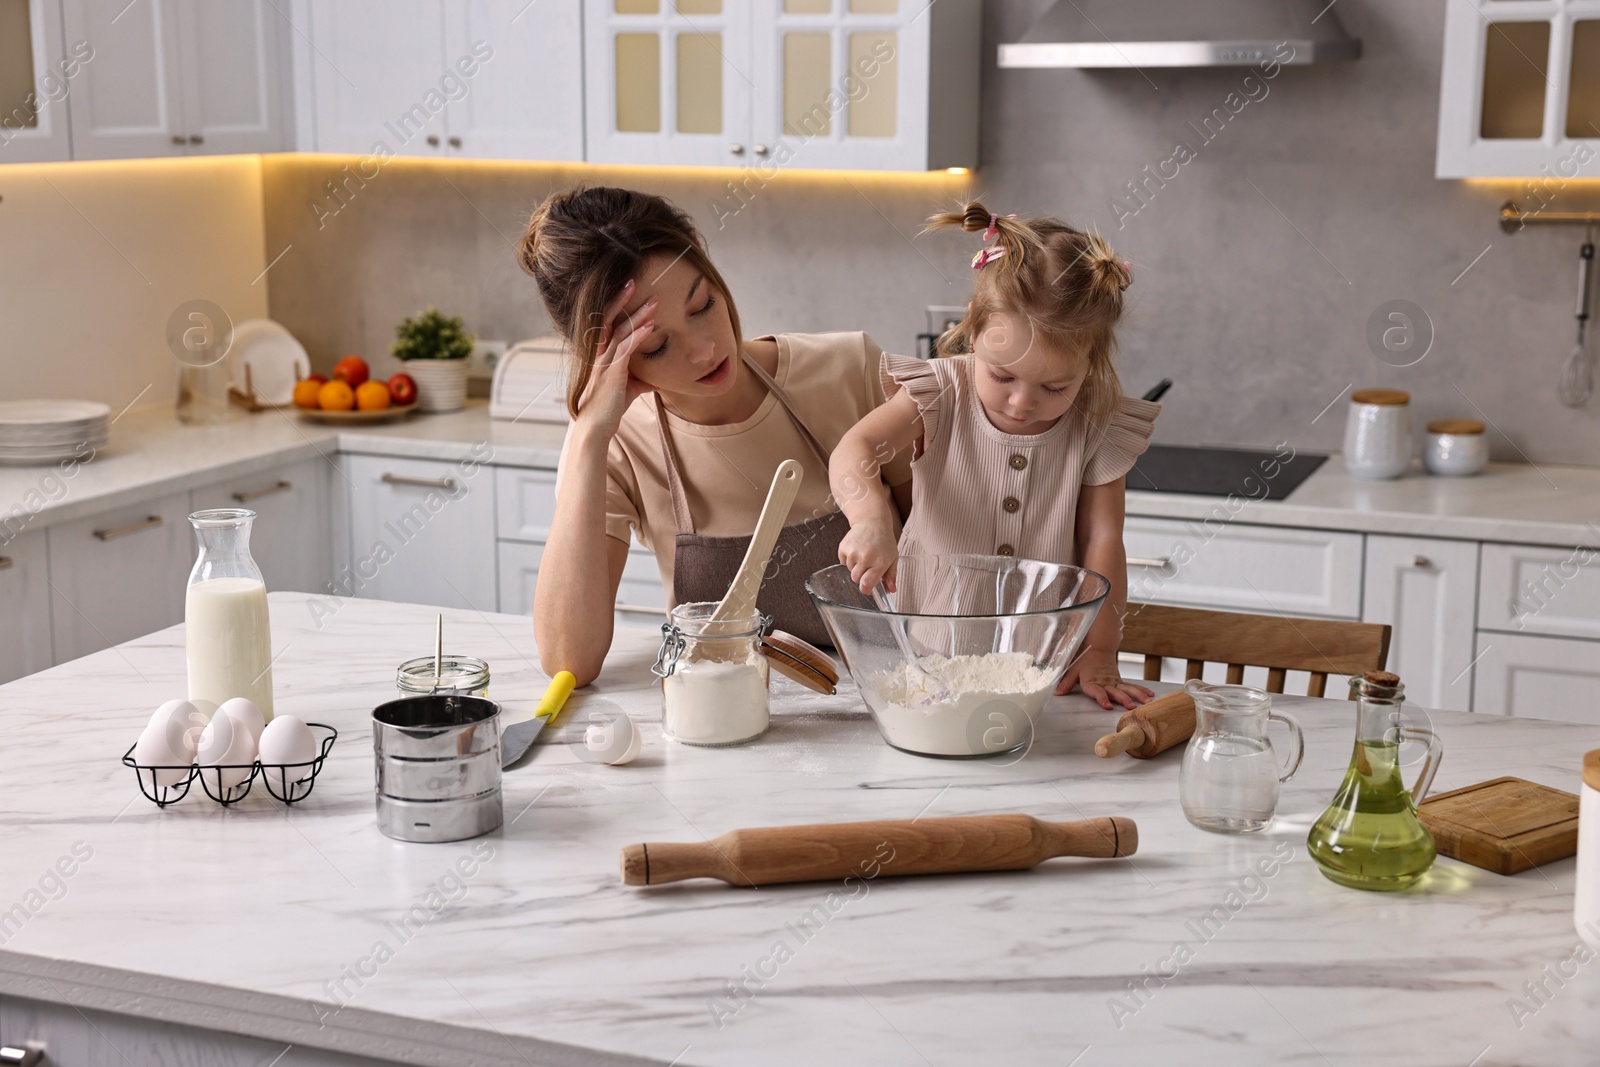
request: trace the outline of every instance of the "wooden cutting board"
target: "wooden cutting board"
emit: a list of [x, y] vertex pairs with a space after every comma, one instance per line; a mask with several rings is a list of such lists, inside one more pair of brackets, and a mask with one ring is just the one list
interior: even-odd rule
[[1514, 777], [1503, 777], [1429, 797], [1418, 809], [1422, 821], [1433, 837], [1439, 853], [1505, 876], [1576, 854], [1577, 845], [1579, 799], [1576, 795]]

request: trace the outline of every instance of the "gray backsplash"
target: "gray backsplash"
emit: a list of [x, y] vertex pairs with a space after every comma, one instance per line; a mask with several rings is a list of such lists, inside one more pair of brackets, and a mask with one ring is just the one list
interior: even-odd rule
[[[1418, 422], [1453, 414], [1489, 420], [1497, 459], [1600, 464], [1600, 399], [1581, 412], [1559, 406], [1554, 386], [1573, 337], [1574, 267], [1581, 229], [1550, 226], [1507, 235], [1498, 228], [1495, 209], [1508, 195], [1526, 199], [1526, 183], [1438, 181], [1433, 177], [1443, 4], [1342, 0], [1337, 13], [1365, 45], [1359, 62], [1282, 70], [1273, 80], [1245, 82], [1249, 68], [1104, 72], [995, 69], [994, 45], [1018, 37], [1049, 0], [989, 0], [986, 19], [982, 166], [973, 177], [782, 174], [736, 198], [728, 184], [738, 172], [472, 164], [441, 166], [391, 161], [334, 215], [324, 182], [345, 177], [335, 157], [265, 157], [266, 254], [294, 246], [270, 274], [271, 314], [301, 337], [323, 370], [341, 353], [386, 354], [396, 320], [429, 303], [462, 317], [481, 337], [515, 339], [549, 332], [532, 283], [516, 266], [512, 250], [530, 210], [547, 192], [584, 180], [657, 190], [693, 212], [734, 292], [747, 333], [866, 329], [888, 350], [911, 352], [927, 305], [965, 301], [976, 237], [918, 234], [922, 218], [972, 189], [1002, 212], [1051, 213], [1100, 230], [1135, 266], [1120, 365], [1129, 392], [1174, 378], [1156, 439], [1169, 442], [1338, 449], [1347, 387], [1394, 386], [1411, 391]], [[1389, 300], [1410, 300], [1431, 318], [1435, 338], [1422, 361], [1402, 369], [1377, 359], [1367, 340], [1369, 318]], [[1575, 211], [1600, 206], [1600, 186], [1590, 181], [1556, 191], [1551, 207]], [[1148, 179], [1182, 140], [1195, 155], [1162, 184]], [[1130, 196], [1128, 182], [1144, 182], [1143, 204]]]

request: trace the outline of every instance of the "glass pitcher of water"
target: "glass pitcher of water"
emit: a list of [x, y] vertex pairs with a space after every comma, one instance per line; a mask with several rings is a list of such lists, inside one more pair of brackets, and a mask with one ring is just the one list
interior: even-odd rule
[[[1299, 768], [1303, 755], [1303, 734], [1299, 723], [1288, 713], [1273, 711], [1269, 692], [1241, 685], [1215, 685], [1191, 678], [1185, 688], [1195, 703], [1196, 723], [1180, 769], [1180, 800], [1188, 821], [1205, 830], [1224, 833], [1253, 833], [1269, 825], [1278, 801], [1280, 783], [1290, 780]], [[1289, 728], [1293, 747], [1281, 773], [1276, 750], [1266, 734], [1269, 721], [1280, 722]]]

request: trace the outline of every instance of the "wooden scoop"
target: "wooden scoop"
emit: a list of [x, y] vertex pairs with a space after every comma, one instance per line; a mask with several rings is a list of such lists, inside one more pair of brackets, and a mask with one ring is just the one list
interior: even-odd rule
[[1193, 700], [1187, 692], [1179, 689], [1126, 712], [1117, 722], [1118, 732], [1101, 737], [1093, 749], [1100, 758], [1109, 758], [1123, 751], [1139, 759], [1149, 758], [1188, 740], [1195, 728], [1196, 714]]
[[739, 886], [856, 878], [867, 880], [883, 875], [906, 875], [1026, 869], [1055, 856], [1110, 858], [1132, 855], [1138, 847], [1137, 825], [1128, 818], [1106, 817], [1069, 822], [1044, 822], [1022, 813], [978, 816], [739, 829], [705, 842], [625, 845], [621, 854], [622, 881], [628, 885], [652, 885], [694, 878], [715, 878]]
[[744, 558], [726, 594], [714, 610], [705, 627], [705, 633], [713, 635], [728, 632], [727, 621], [746, 618], [756, 610], [756, 602], [765, 572], [777, 539], [795, 499], [803, 477], [803, 469], [798, 461], [787, 459], [778, 466]]

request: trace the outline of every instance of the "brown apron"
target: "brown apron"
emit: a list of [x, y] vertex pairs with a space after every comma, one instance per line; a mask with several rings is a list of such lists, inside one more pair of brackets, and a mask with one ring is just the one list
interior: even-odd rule
[[[781, 529], [758, 596], [758, 610], [772, 617], [774, 626], [814, 645], [831, 646], [832, 640], [804, 587], [804, 580], [817, 571], [838, 563], [838, 545], [850, 527], [842, 511], [837, 510]], [[672, 596], [676, 603], [719, 601], [727, 593], [748, 548], [750, 536], [704, 536], [695, 532], [676, 454], [667, 427], [668, 418], [659, 394], [655, 398], [669, 488], [677, 527]], [[787, 394], [763, 368], [746, 355], [742, 363], [762, 382], [784, 408], [802, 436], [826, 468], [830, 455], [795, 410]]]

